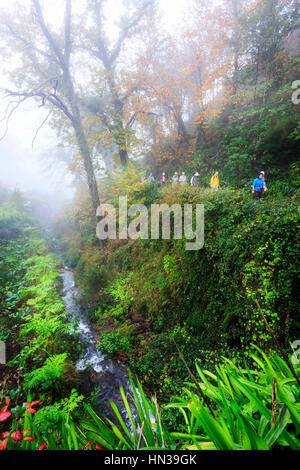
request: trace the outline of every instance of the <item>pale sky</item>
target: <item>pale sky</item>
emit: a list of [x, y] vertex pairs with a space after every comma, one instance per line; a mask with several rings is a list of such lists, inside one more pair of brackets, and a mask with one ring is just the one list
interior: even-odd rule
[[[0, 182], [7, 182], [11, 187], [15, 187], [26, 191], [30, 189], [33, 182], [36, 189], [42, 190], [47, 187], [51, 191], [56, 191], [55, 184], [55, 180], [49, 181], [49, 176], [47, 172], [44, 168], [44, 162], [39, 156], [48, 148], [54, 146], [57, 141], [56, 133], [48, 126], [44, 126], [38, 136], [32, 149], [32, 143], [36, 130], [43, 121], [48, 112], [37, 108], [35, 103], [32, 101], [16, 111], [10, 121], [9, 130], [5, 138], [0, 143]], [[170, 31], [176, 31], [185, 10], [189, 5], [191, 0], [159, 0], [164, 15], [163, 20]], [[61, 10], [62, 4], [62, 0], [46, 0], [45, 6], [47, 10], [44, 15], [52, 21], [58, 21], [57, 12]], [[66, 174], [64, 184], [67, 186], [66, 195], [71, 196], [73, 192], [72, 185], [72, 177], [63, 166], [60, 173]], [[121, 0], [109, 0], [115, 6], [110, 11], [110, 18], [113, 24], [118, 14]], [[0, 7], [5, 7], [13, 5], [14, 0], [0, 0]], [[6, 78], [0, 73], [0, 87], [5, 85]], [[0, 125], [0, 135], [3, 135], [3, 122]], [[80, 1], [76, 7], [80, 9]], [[60, 180], [57, 184], [61, 186], [62, 182]], [[22, 0], [27, 2], [30, 0]]]

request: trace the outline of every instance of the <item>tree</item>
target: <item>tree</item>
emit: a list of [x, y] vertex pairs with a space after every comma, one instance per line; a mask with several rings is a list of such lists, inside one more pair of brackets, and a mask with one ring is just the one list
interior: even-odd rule
[[[147, 17], [154, 10], [155, 0], [135, 0], [131, 2], [126, 2], [126, 13], [120, 17], [118, 36], [114, 43], [107, 36], [105, 30], [105, 15], [104, 8], [107, 0], [90, 0], [89, 5], [89, 14], [86, 18], [83, 42], [80, 47], [89, 53], [100, 67], [95, 66], [100, 80], [100, 86], [103, 87], [103, 80], [109, 95], [103, 99], [95, 97], [91, 100], [87, 99], [83, 102], [89, 111], [97, 115], [101, 123], [117, 146], [121, 165], [126, 166], [128, 159], [128, 139], [131, 135], [132, 117], [127, 116], [126, 107], [130, 108], [127, 103], [134, 93], [139, 91], [142, 85], [141, 77], [133, 73], [131, 79], [127, 80], [120, 66], [121, 53], [125, 51], [134, 55], [133, 41], [137, 38]], [[129, 68], [129, 63], [123, 58], [123, 68]], [[88, 23], [91, 18], [92, 26]]]
[[2, 13], [1, 18], [2, 35], [13, 56], [17, 56], [21, 51], [21, 66], [18, 71], [13, 70], [12, 79], [18, 86], [17, 90], [3, 89], [5, 96], [11, 100], [7, 109], [7, 118], [25, 101], [32, 98], [39, 102], [39, 106], [44, 106], [50, 109], [49, 116], [54, 109], [67, 118], [73, 129], [78, 147], [83, 161], [90, 195], [94, 212], [99, 204], [99, 194], [89, 146], [83, 124], [80, 108], [80, 101], [75, 90], [75, 79], [71, 64], [73, 50], [74, 36], [72, 29], [72, 0], [65, 0], [65, 12], [62, 30], [58, 33], [46, 23], [41, 4], [39, 0], [32, 0], [30, 9], [23, 5], [18, 5], [18, 10], [12, 14]]
[[253, 78], [254, 84], [258, 84], [260, 76], [270, 78], [275, 77], [282, 66], [276, 63], [276, 59], [284, 49], [284, 38], [296, 27], [298, 15], [297, 10], [297, 1], [293, 0], [253, 0], [248, 3], [239, 16], [239, 23], [244, 32], [243, 49], [244, 55], [249, 62], [255, 65]]

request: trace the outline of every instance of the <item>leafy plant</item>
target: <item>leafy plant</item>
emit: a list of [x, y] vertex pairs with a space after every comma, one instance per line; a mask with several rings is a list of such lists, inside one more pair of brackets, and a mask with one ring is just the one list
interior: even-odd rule
[[54, 355], [47, 358], [43, 366], [34, 370], [31, 372], [24, 374], [24, 378], [25, 382], [24, 386], [26, 390], [37, 388], [42, 389], [46, 389], [50, 388], [55, 385], [57, 385], [58, 381], [62, 378], [63, 374], [66, 370], [67, 358], [67, 352], [62, 354]]
[[[251, 358], [257, 369], [250, 369], [245, 362], [245, 368], [238, 367], [231, 361], [225, 358], [223, 364], [216, 366], [216, 374], [203, 370], [196, 364], [197, 371], [201, 381], [197, 383], [191, 383], [183, 391], [183, 395], [178, 400], [177, 404], [170, 404], [166, 407], [180, 409], [184, 416], [187, 430], [187, 434], [181, 433], [180, 438], [200, 449], [203, 435], [212, 443], [214, 448], [220, 450], [268, 450], [275, 446], [290, 447], [294, 449], [300, 449], [300, 441], [295, 437], [299, 434], [300, 414], [300, 398], [299, 387], [295, 378], [287, 364], [278, 355], [268, 358], [265, 353], [258, 349], [259, 355], [251, 353]], [[197, 392], [199, 388], [214, 406], [212, 412], [205, 407], [202, 399]], [[177, 433], [173, 433], [172, 437], [179, 437]], [[299, 366], [297, 369], [299, 378]]]
[[104, 332], [101, 337], [101, 340], [98, 345], [99, 350], [109, 357], [113, 357], [116, 351], [125, 351], [129, 352], [132, 347], [132, 341], [130, 331], [128, 336], [124, 336], [124, 327], [121, 331]]
[[[216, 374], [203, 370], [196, 364], [197, 372], [200, 379], [187, 384], [176, 403], [169, 403], [163, 407], [167, 410], [180, 410], [184, 419], [183, 432], [172, 431], [168, 429], [162, 419], [161, 410], [155, 397], [150, 401], [146, 396], [139, 381], [135, 385], [130, 374], [130, 380], [133, 393], [133, 403], [128, 401], [122, 388], [121, 393], [130, 425], [125, 422], [115, 404], [111, 401], [111, 405], [120, 425], [117, 427], [110, 419], [100, 419], [89, 406], [85, 404], [85, 409], [92, 418], [93, 423], [82, 420], [80, 424], [88, 432], [87, 437], [109, 450], [151, 449], [156, 448], [208, 450], [266, 450], [276, 447], [300, 448], [300, 440], [296, 437], [300, 431], [300, 394], [298, 385], [288, 365], [277, 355], [269, 358], [260, 349], [257, 354], [252, 354], [251, 359], [256, 368], [250, 369], [245, 362], [245, 369], [237, 366], [231, 361], [225, 358], [223, 363], [216, 367]], [[296, 371], [299, 377], [299, 366]], [[211, 405], [207, 406], [207, 398]], [[137, 412], [137, 421], [134, 417]]]

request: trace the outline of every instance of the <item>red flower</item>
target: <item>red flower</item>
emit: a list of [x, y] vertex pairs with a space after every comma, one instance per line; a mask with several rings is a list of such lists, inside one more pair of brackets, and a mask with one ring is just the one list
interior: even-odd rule
[[31, 414], [33, 414], [37, 412], [37, 410], [33, 408], [27, 408], [27, 412]]
[[80, 450], [82, 450], [93, 445], [93, 442], [92, 441], [88, 441], [87, 443], [80, 448]]
[[25, 405], [28, 412], [28, 413], [33, 414], [37, 412], [33, 407], [35, 405], [41, 402], [41, 400], [36, 400], [38, 401], [34, 401], [26, 403], [26, 405]]
[[41, 400], [36, 400], [38, 401], [34, 401], [26, 403], [26, 408], [31, 407], [41, 402]]
[[47, 441], [46, 441], [37, 449], [40, 450], [44, 450], [45, 447], [47, 443]]
[[24, 441], [26, 441], [31, 442], [36, 440], [31, 436], [26, 436], [25, 438], [24, 436]]
[[17, 442], [18, 441], [19, 441], [23, 440], [23, 436], [21, 432], [22, 431], [16, 431], [12, 433], [11, 436], [12, 439]]
[[2, 408], [0, 411], [0, 413], [3, 413], [7, 411], [8, 406], [10, 402], [10, 399], [9, 398], [5, 400], [6, 405], [3, 407]]
[[7, 430], [5, 433], [4, 431], [1, 435], [1, 439], [7, 439], [5, 438], [9, 437], [9, 433]]
[[95, 450], [105, 450], [97, 444], [95, 448]]
[[6, 450], [8, 439], [8, 438], [5, 439], [0, 442], [0, 451], [2, 450]]
[[4, 421], [5, 420], [9, 417], [10, 417], [12, 413], [7, 411], [2, 412], [4, 411], [2, 411], [0, 414], [0, 422]]

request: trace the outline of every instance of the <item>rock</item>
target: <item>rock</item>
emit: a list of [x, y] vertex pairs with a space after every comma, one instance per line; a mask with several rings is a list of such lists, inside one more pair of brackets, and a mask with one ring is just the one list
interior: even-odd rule
[[132, 313], [131, 316], [131, 320], [134, 322], [138, 323], [142, 323], [144, 322], [144, 318], [141, 314], [137, 313]]
[[135, 335], [136, 334], [140, 334], [144, 332], [145, 331], [145, 327], [144, 329], [143, 325], [136, 325], [134, 328]]
[[94, 384], [92, 378], [94, 371], [91, 367], [89, 367], [82, 371], [78, 371], [79, 381], [80, 379], [79, 389], [79, 393], [83, 394], [87, 396], [91, 394], [94, 388]]

